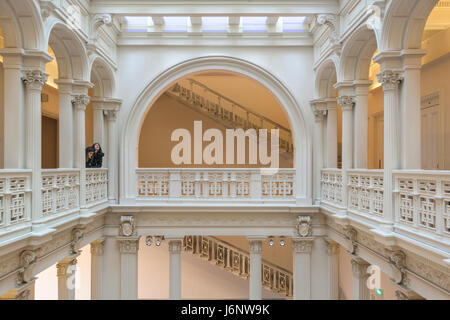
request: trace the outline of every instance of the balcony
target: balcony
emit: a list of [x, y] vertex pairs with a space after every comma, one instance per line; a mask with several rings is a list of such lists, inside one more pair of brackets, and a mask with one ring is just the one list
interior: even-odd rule
[[237, 203], [246, 203], [295, 204], [295, 169], [281, 169], [273, 175], [264, 175], [260, 169], [184, 169], [154, 168], [152, 169], [137, 169], [137, 202], [156, 202], [187, 203], [215, 203], [220, 202], [230, 205]]

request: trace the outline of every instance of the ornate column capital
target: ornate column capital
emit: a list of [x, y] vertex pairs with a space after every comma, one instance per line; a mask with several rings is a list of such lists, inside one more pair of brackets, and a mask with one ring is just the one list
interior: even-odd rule
[[106, 239], [97, 239], [90, 244], [90, 249], [91, 255], [98, 256], [102, 256], [104, 251], [104, 240]]
[[107, 120], [110, 121], [115, 121], [117, 120], [117, 116], [118, 112], [117, 110], [104, 110], [104, 115], [105, 115]]
[[23, 70], [24, 76], [22, 77], [22, 81], [26, 84], [27, 89], [37, 90], [41, 91], [43, 86], [47, 81], [49, 75], [42, 71], [38, 69], [36, 70]]
[[383, 85], [383, 89], [384, 91], [395, 90], [397, 89], [399, 84], [403, 81], [403, 76], [402, 72], [398, 71], [389, 70], [385, 70], [377, 74], [377, 80]]
[[85, 111], [87, 106], [88, 105], [90, 101], [90, 97], [88, 95], [82, 94], [80, 95], [74, 95], [72, 101], [73, 106], [78, 110], [80, 110]]
[[119, 243], [120, 253], [125, 254], [137, 254], [139, 247], [139, 238], [141, 237], [118, 237], [117, 240]]
[[341, 106], [341, 108], [344, 112], [347, 111], [352, 111], [355, 103], [355, 98], [352, 96], [339, 96], [337, 100], [339, 105]]
[[311, 104], [315, 118], [315, 121], [320, 123], [321, 122], [322, 122], [327, 114], [327, 108], [325, 103], [323, 102], [310, 101]]
[[370, 264], [363, 260], [357, 257], [353, 258], [352, 258], [351, 262], [352, 266], [352, 272], [354, 277], [361, 279], [367, 278], [370, 275], [367, 273], [367, 269], [370, 265]]
[[303, 238], [292, 238], [293, 249], [294, 253], [297, 253], [310, 254], [312, 250], [312, 248], [315, 238], [307, 237]]
[[339, 244], [331, 239], [327, 238], [324, 238], [325, 243], [327, 247], [327, 252], [328, 256], [333, 256], [339, 254]]
[[249, 246], [250, 253], [257, 254], [261, 254], [262, 250], [262, 241], [264, 240], [257, 238], [249, 238]]
[[172, 253], [177, 254], [181, 253], [182, 247], [182, 240], [180, 239], [172, 239], [168, 241], [169, 245], [169, 252]]
[[76, 255], [75, 257], [71, 257], [65, 258], [56, 264], [57, 271], [57, 275], [58, 277], [67, 276], [67, 272], [69, 268], [76, 265], [78, 261], [77, 262]]

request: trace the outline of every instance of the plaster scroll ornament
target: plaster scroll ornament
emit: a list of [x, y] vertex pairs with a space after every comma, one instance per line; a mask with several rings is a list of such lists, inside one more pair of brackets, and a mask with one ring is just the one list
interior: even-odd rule
[[120, 228], [119, 232], [121, 236], [128, 237], [134, 236], [136, 232], [134, 216], [121, 216]]
[[83, 236], [83, 232], [81, 228], [74, 228], [72, 231], [71, 250], [71, 254], [77, 254], [78, 252], [78, 243], [80, 242], [84, 235]]
[[17, 286], [20, 286], [32, 280], [32, 268], [33, 266], [36, 262], [37, 257], [35, 252], [31, 250], [24, 250], [20, 255], [20, 268], [16, 281]]
[[393, 269], [393, 278], [392, 280], [397, 284], [404, 284], [406, 277], [406, 254], [399, 250], [397, 251], [393, 251], [390, 256], [389, 259], [391, 265]]
[[349, 253], [354, 254], [356, 253], [357, 245], [356, 239], [357, 235], [357, 230], [350, 226], [347, 226], [344, 230], [346, 238], [351, 241], [351, 245], [352, 247], [350, 252], [349, 250]]
[[309, 216], [298, 216], [297, 228], [297, 232], [300, 237], [308, 237], [312, 235], [311, 217]]

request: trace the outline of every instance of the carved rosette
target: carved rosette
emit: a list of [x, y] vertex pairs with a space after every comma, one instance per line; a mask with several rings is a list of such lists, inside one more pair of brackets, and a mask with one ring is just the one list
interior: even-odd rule
[[314, 240], [313, 239], [297, 240], [294, 239], [292, 240], [294, 252], [297, 253], [309, 254], [311, 253]]
[[339, 96], [337, 100], [338, 103], [341, 107], [343, 111], [352, 111], [355, 103], [355, 98], [352, 96]]
[[24, 75], [22, 78], [22, 80], [25, 84], [28, 89], [41, 90], [42, 90], [43, 85], [47, 82], [48, 78], [49, 75], [44, 72], [40, 70], [26, 70], [25, 72], [24, 70]]
[[121, 216], [119, 232], [120, 236], [125, 237], [131, 237], [135, 235], [136, 233], [136, 228], [135, 223], [134, 216]]
[[398, 71], [386, 70], [376, 75], [377, 76], [378, 82], [382, 84], [383, 85], [383, 89], [384, 91], [395, 90], [397, 89], [399, 84], [403, 81], [403, 77], [402, 73]]
[[120, 252], [123, 254], [135, 254], [138, 252], [139, 246], [139, 239], [121, 239], [120, 241], [119, 239], [119, 244]]
[[86, 108], [90, 101], [90, 97], [87, 95], [83, 94], [81, 95], [75, 95], [72, 100], [72, 104], [76, 109], [80, 110], [85, 111]]
[[312, 231], [311, 218], [310, 216], [298, 216], [297, 223], [297, 228], [296, 226], [297, 234], [301, 237], [308, 237], [312, 235]]
[[353, 276], [360, 279], [363, 278], [367, 278], [369, 277], [369, 273], [367, 273], [367, 269], [370, 265], [366, 262], [360, 259], [352, 259], [351, 262], [352, 266], [352, 270]]

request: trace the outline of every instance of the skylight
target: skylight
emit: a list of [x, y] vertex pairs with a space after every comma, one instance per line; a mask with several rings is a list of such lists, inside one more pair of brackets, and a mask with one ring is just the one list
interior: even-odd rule
[[202, 31], [205, 32], [227, 32], [228, 30], [228, 17], [202, 17]]
[[144, 16], [125, 16], [124, 19], [127, 25], [126, 30], [126, 31], [131, 32], [146, 32], [148, 31], [148, 27], [152, 25], [152, 20], [150, 17]]
[[305, 31], [304, 26], [304, 22], [305, 24], [306, 17], [282, 17], [283, 28], [283, 32], [303, 32]]
[[267, 27], [266, 23], [267, 21], [267, 17], [242, 17], [241, 21], [242, 23], [242, 28], [243, 32], [252, 32], [256, 33], [261, 32], [265, 32], [267, 31]]
[[164, 17], [164, 32], [187, 32], [188, 28], [189, 17], [183, 16], [172, 16], [170, 17]]

